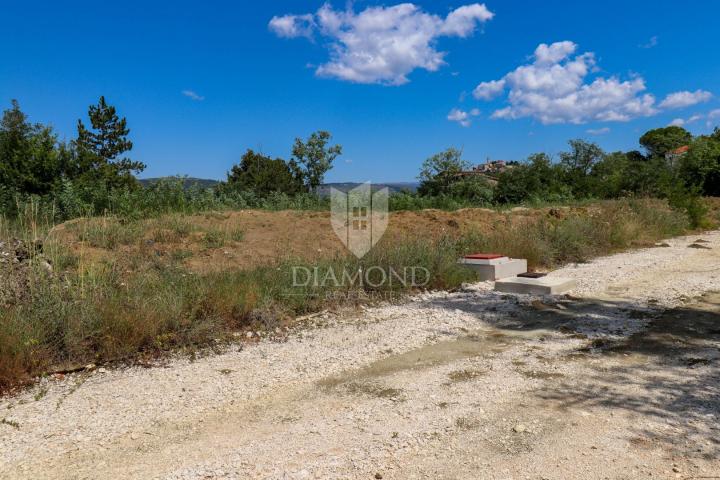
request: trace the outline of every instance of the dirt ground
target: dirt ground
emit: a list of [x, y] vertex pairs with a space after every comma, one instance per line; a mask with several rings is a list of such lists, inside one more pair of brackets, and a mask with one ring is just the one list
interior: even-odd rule
[[[187, 257], [182, 261], [192, 272], [201, 273], [234, 268], [244, 269], [273, 264], [286, 258], [310, 260], [346, 255], [347, 251], [332, 229], [330, 221], [330, 212], [301, 211], [293, 210], [283, 211], [244, 210], [182, 216], [181, 220], [191, 232], [179, 237], [173, 234], [164, 223], [171, 223], [167, 218], [147, 220], [142, 226], [143, 230], [129, 243], [106, 248], [79, 241], [79, 232], [88, 228], [88, 220], [76, 220], [56, 227], [50, 237], [58, 239], [71, 246], [75, 254], [87, 259], [107, 259], [152, 254], [163, 256], [184, 253]], [[479, 208], [463, 209], [451, 212], [438, 210], [392, 212], [383, 242], [391, 242], [420, 234], [425, 238], [437, 238], [443, 235], [458, 235], [468, 231], [488, 232], [499, 224], [525, 222], [545, 216], [555, 216], [581, 213], [586, 214], [595, 207], [567, 207], [532, 209], [519, 207], [505, 212]], [[240, 240], [227, 239], [222, 246], [208, 246], [202, 241], [207, 231], [218, 231], [223, 233], [242, 232]], [[103, 219], [92, 219], [97, 224], [108, 221]]]
[[267, 337], [244, 338], [224, 353], [195, 359], [177, 358], [155, 368], [100, 369], [45, 380], [26, 393], [0, 400], [0, 478], [26, 479], [247, 479], [357, 479], [567, 479], [720, 478], [720, 295], [720, 259], [720, 231], [701, 235], [667, 240], [669, 246], [639, 250], [568, 266], [552, 274], [577, 278], [578, 288], [569, 296], [545, 298], [496, 294], [489, 282], [469, 285], [460, 291], [422, 294], [405, 303], [317, 315], [291, 331], [280, 330]]

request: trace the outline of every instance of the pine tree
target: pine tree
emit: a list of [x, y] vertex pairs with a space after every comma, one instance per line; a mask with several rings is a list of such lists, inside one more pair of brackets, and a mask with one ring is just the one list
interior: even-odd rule
[[97, 105], [90, 106], [88, 112], [91, 129], [86, 128], [81, 119], [77, 121], [78, 136], [74, 143], [78, 156], [79, 177], [102, 181], [107, 188], [122, 186], [134, 186], [136, 182], [133, 173], [138, 173], [145, 169], [145, 164], [120, 155], [131, 150], [133, 146], [132, 142], [128, 139], [129, 131], [126, 119], [118, 116], [114, 107], [106, 103], [104, 96], [101, 96]]

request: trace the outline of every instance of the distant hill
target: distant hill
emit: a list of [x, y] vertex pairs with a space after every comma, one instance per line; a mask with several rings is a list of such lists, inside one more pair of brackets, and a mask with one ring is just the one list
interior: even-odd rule
[[[218, 180], [210, 179], [205, 179], [190, 177], [182, 177], [184, 188], [189, 188], [195, 185], [199, 186], [202, 188], [210, 188], [214, 186], [220, 182]], [[141, 179], [137, 180], [144, 186], [148, 186], [158, 182], [162, 180], [171, 180], [179, 177], [161, 177]]]
[[[379, 190], [386, 187], [390, 190], [390, 193], [397, 193], [406, 190], [411, 192], [415, 192], [419, 186], [419, 182], [395, 182], [391, 183], [373, 183], [372, 186], [373, 191]], [[351, 182], [341, 182], [337, 183], [328, 183], [324, 184], [319, 187], [319, 196], [329, 196], [331, 187], [341, 191], [346, 192], [362, 184], [363, 183]]]
[[[415, 192], [419, 186], [419, 182], [393, 182], [389, 183], [372, 183], [373, 191], [379, 190], [386, 187], [390, 190], [390, 193], [397, 193], [406, 190], [411, 192]], [[346, 192], [362, 184], [358, 182], [339, 182], [335, 183], [327, 183], [319, 186], [319, 196], [329, 196], [331, 187]], [[211, 188], [221, 182], [219, 180], [188, 177], [183, 177], [184, 188], [189, 188], [194, 185], [204, 188]], [[140, 184], [144, 186], [148, 186], [163, 180], [179, 178], [177, 177], [167, 176], [169, 177], [157, 177], [153, 178], [139, 179]]]

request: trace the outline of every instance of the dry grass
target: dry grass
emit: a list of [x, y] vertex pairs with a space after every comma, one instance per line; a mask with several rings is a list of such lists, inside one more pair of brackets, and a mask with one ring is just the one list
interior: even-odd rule
[[[44, 250], [54, 267], [52, 274], [30, 262], [27, 267], [27, 295], [0, 309], [0, 388], [6, 388], [56, 368], [119, 360], [222, 343], [239, 330], [269, 328], [291, 321], [296, 315], [316, 311], [338, 302], [364, 302], [366, 293], [408, 293], [404, 285], [292, 287], [292, 266], [365, 272], [372, 265], [400, 270], [407, 266], [421, 266], [432, 274], [427, 289], [450, 289], [472, 279], [472, 273], [455, 264], [459, 255], [475, 251], [498, 251], [508, 255], [528, 259], [533, 268], [547, 268], [653, 242], [686, 231], [687, 222], [683, 215], [669, 209], [663, 201], [607, 201], [579, 209], [545, 209], [539, 212], [498, 213], [482, 228], [446, 228], [447, 217], [437, 212], [418, 212], [424, 216], [435, 216], [444, 227], [418, 231], [411, 238], [388, 234], [362, 261], [346, 254], [317, 252], [315, 258], [288, 256], [267, 264], [244, 269], [226, 268], [197, 273], [185, 262], [201, 254], [199, 248], [244, 247], [254, 232], [245, 225], [225, 224], [232, 214], [209, 214], [200, 223], [193, 217], [174, 215], [128, 223], [109, 218], [73, 222], [63, 228], [82, 240], [68, 241], [68, 235], [50, 235]], [[23, 233], [28, 238], [38, 234], [38, 226], [26, 221], [23, 225], [0, 223], [0, 230], [5, 237]], [[133, 255], [90, 255], [93, 249], [131, 245]]]

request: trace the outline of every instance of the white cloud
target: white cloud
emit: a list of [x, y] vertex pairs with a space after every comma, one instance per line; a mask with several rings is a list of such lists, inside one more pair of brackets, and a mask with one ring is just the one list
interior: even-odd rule
[[294, 15], [274, 16], [269, 23], [269, 28], [278, 36], [287, 38], [304, 37], [311, 38], [314, 26], [314, 17], [310, 14], [306, 14], [304, 15]]
[[477, 22], [485, 22], [493, 18], [494, 14], [488, 10], [484, 4], [478, 4], [473, 4], [460, 7], [450, 13], [447, 17], [441, 29], [441, 33], [445, 35], [451, 36], [455, 35], [461, 37], [466, 37], [474, 32]]
[[594, 129], [590, 129], [586, 130], [586, 132], [592, 135], [603, 135], [608, 133], [612, 130], [608, 127], [601, 127], [603, 128]]
[[471, 116], [479, 116], [481, 112], [480, 111], [478, 108], [475, 108], [471, 109], [470, 112], [469, 112]]
[[191, 90], [184, 90], [180, 93], [185, 96], [195, 101], [203, 101], [206, 97], [202, 96]]
[[329, 40], [330, 60], [316, 68], [316, 74], [358, 83], [376, 83], [392, 85], [400, 85], [408, 82], [407, 74], [418, 68], [436, 72], [444, 63], [444, 53], [436, 49], [436, 39], [443, 36], [466, 37], [474, 33], [478, 25], [491, 19], [494, 15], [484, 5], [476, 3], [460, 7], [450, 12], [445, 18], [425, 12], [411, 2], [388, 7], [369, 7], [357, 13], [350, 8], [344, 11], [334, 10], [332, 6], [326, 3], [314, 14], [277, 16], [270, 20], [269, 28], [280, 37], [310, 37], [316, 32]]
[[639, 46], [640, 48], [649, 49], [654, 47], [658, 45], [658, 36], [652, 36], [647, 43], [641, 44]]
[[672, 109], [688, 107], [700, 103], [705, 102], [711, 99], [712, 95], [710, 92], [702, 90], [696, 90], [695, 92], [685, 91], [681, 91], [669, 94], [665, 98], [659, 105], [662, 108]]
[[464, 127], [469, 127], [471, 124], [470, 115], [466, 112], [457, 108], [453, 108], [447, 116], [447, 119], [458, 123]]
[[677, 126], [684, 126], [692, 124], [704, 119], [707, 119], [706, 125], [709, 129], [713, 126], [713, 122], [715, 118], [720, 118], [720, 109], [716, 109], [711, 111], [706, 114], [695, 114], [691, 116], [686, 119], [682, 118], [676, 118], [671, 121], [668, 125]]
[[481, 82], [473, 91], [473, 96], [478, 99], [489, 100], [499, 95], [504, 91], [505, 87], [505, 79], [500, 79], [502, 80], [497, 80], [485, 82]]
[[598, 77], [591, 81], [586, 81], [587, 75], [597, 70], [594, 53], [590, 52], [575, 55], [578, 46], [570, 40], [551, 44], [540, 44], [536, 49], [531, 63], [520, 66], [500, 79], [479, 84], [474, 91], [475, 98], [488, 100], [508, 90], [507, 98], [509, 105], [494, 112], [492, 118], [514, 119], [528, 117], [537, 119], [544, 124], [565, 123], [581, 124], [591, 121], [627, 121], [637, 117], [653, 115], [658, 112], [653, 95], [646, 93], [645, 81], [640, 76], [623, 81], [616, 77]]

